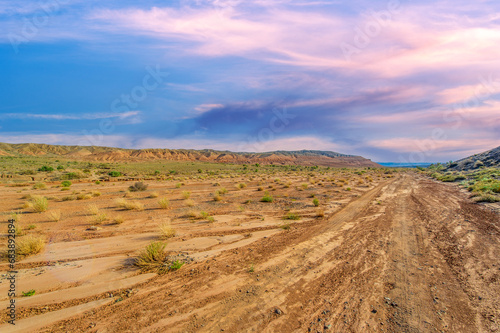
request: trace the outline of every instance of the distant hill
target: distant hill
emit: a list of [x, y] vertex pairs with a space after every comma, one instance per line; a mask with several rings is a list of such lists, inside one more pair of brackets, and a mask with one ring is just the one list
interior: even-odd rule
[[381, 165], [360, 156], [349, 155], [326, 151], [303, 150], [299, 151], [279, 151], [260, 153], [252, 153], [221, 151], [207, 149], [203, 150], [169, 149], [128, 149], [93, 146], [66, 146], [28, 143], [22, 144], [16, 144], [0, 143], [0, 156], [59, 156], [71, 159], [94, 161], [136, 161], [159, 160], [184, 161], [197, 161], [221, 163], [248, 164], [262, 164], [293, 165], [343, 167], [381, 167]]
[[447, 170], [465, 171], [470, 170], [477, 169], [481, 167], [500, 167], [500, 146], [493, 149], [482, 153], [473, 155], [468, 157], [451, 163]]

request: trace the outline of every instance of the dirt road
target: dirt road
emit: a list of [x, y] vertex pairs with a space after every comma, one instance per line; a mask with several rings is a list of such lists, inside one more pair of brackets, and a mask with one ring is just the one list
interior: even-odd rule
[[52, 332], [339, 332], [492, 332], [500, 330], [500, 220], [499, 215], [469, 201], [467, 193], [458, 190], [455, 186], [436, 182], [409, 172], [387, 181], [360, 196], [332, 215], [321, 219], [294, 224], [289, 231], [279, 232], [250, 244], [224, 251], [208, 259], [184, 266], [181, 270], [158, 277], [136, 286], [120, 301], [101, 305], [92, 311], [52, 325], [44, 330]]

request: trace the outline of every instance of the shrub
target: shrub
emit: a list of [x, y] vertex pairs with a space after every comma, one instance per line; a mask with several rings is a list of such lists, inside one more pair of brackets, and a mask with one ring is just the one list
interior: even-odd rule
[[177, 183], [175, 186], [177, 188], [179, 188], [183, 185], [181, 183]]
[[201, 218], [200, 214], [197, 211], [193, 210], [189, 210], [186, 215], [187, 217], [195, 219]]
[[112, 171], [108, 173], [109, 176], [114, 177], [120, 177], [122, 175], [121, 172], [116, 171]]
[[67, 187], [69, 188], [72, 184], [72, 182], [68, 180], [64, 180], [66, 181], [62, 181], [61, 184], [63, 187]]
[[160, 235], [163, 238], [167, 239], [175, 236], [176, 234], [176, 230], [173, 228], [172, 227], [170, 222], [165, 222], [159, 225]]
[[92, 195], [90, 194], [78, 194], [76, 197], [77, 200], [87, 200], [92, 198]]
[[33, 189], [46, 189], [46, 184], [44, 183], [37, 183], [33, 185]]
[[247, 187], [248, 186], [244, 183], [240, 183], [235, 186], [239, 189], [243, 189]]
[[122, 224], [124, 222], [124, 218], [122, 216], [118, 216], [114, 218], [112, 222], [114, 223], [112, 224]]
[[135, 184], [129, 187], [129, 191], [134, 192], [140, 191], [144, 191], [147, 190], [148, 185], [143, 183], [144, 182], [136, 182]]
[[42, 236], [37, 236], [29, 235], [24, 237], [17, 241], [16, 254], [19, 256], [27, 256], [39, 253], [44, 249], [45, 245], [45, 238]]
[[101, 182], [102, 181], [98, 180], [96, 181], [95, 182], [96, 186], [97, 185], [101, 184]]
[[265, 197], [262, 197], [260, 201], [262, 202], [266, 202], [270, 203], [274, 201], [272, 200], [274, 200], [272, 196], [267, 193], [263, 196]]
[[195, 203], [193, 200], [189, 199], [185, 200], [185, 202], [186, 206], [191, 207], [192, 207], [196, 204]]
[[285, 224], [278, 226], [282, 229], [285, 230], [289, 230], [290, 228], [290, 224], [291, 223], [288, 222], [284, 223]]
[[168, 199], [164, 198], [163, 198], [159, 200], [158, 199], [158, 203], [161, 209], [169, 209], [170, 207], [170, 201]]
[[349, 187], [346, 188], [347, 191], [351, 191], [352, 189]]
[[316, 197], [313, 201], [313, 205], [316, 207], [320, 206], [319, 205], [319, 201]]
[[228, 190], [225, 188], [223, 187], [219, 189], [218, 192], [222, 195], [224, 195], [228, 193]]
[[294, 213], [288, 212], [290, 213], [287, 213], [284, 217], [285, 220], [299, 220], [300, 218], [300, 216]]
[[216, 201], [221, 201], [222, 199], [222, 197], [218, 191], [217, 190], [214, 194], [213, 200]]
[[174, 271], [180, 269], [184, 264], [185, 263], [178, 260], [175, 260], [177, 261], [173, 261], [169, 266], [169, 270], [172, 271]]
[[182, 197], [187, 200], [188, 199], [190, 198], [191, 192], [187, 191], [183, 191], [182, 193]]
[[100, 211], [97, 205], [95, 204], [89, 204], [87, 207], [87, 211], [88, 215], [95, 215], [99, 214]]
[[492, 194], [486, 193], [482, 193], [478, 195], [480, 196], [475, 197], [474, 200], [476, 202], [490, 202], [488, 203], [500, 202], [500, 197], [498, 197]]
[[91, 219], [91, 223], [94, 225], [98, 225], [108, 220], [108, 218], [107, 214], [103, 213], [98, 213], [98, 214], [92, 217]]
[[33, 295], [37, 292], [33, 289], [32, 289], [27, 292], [22, 291], [22, 297], [28, 297]]
[[324, 217], [325, 215], [325, 211], [322, 209], [318, 209], [316, 213], [316, 217]]
[[164, 264], [166, 256], [166, 252], [165, 250], [166, 244], [161, 242], [153, 242], [146, 246], [146, 247], [138, 256], [135, 261], [135, 265], [143, 270], [161, 270]]
[[20, 222], [22, 215], [19, 213], [13, 212], [10, 214], [10, 218], [12, 221], [13, 219], [15, 223], [16, 223]]
[[119, 199], [115, 202], [118, 206], [127, 210], [133, 210], [140, 211], [144, 210], [144, 206], [143, 204], [136, 201], [134, 201], [130, 202], [124, 199]]
[[304, 189], [304, 190], [308, 188], [308, 184], [306, 183], [302, 183], [304, 184], [301, 184], [302, 189]]
[[155, 198], [159, 197], [159, 193], [157, 192], [152, 192], [149, 196], [149, 198]]
[[91, 193], [92, 197], [99, 197], [101, 196], [101, 192], [99, 191], [92, 191]]
[[59, 222], [61, 218], [61, 211], [59, 210], [54, 210], [56, 211], [51, 211], [47, 214], [49, 214], [49, 218], [51, 222]]
[[31, 200], [27, 203], [27, 207], [29, 207], [35, 211], [36, 212], [45, 212], [48, 208], [48, 199], [42, 196], [33, 196]]
[[65, 196], [64, 198], [63, 196], [61, 200], [64, 201], [69, 201], [76, 200], [76, 197], [74, 196]]
[[68, 172], [60, 177], [60, 179], [67, 179], [65, 180], [77, 179], [84, 178], [85, 176], [83, 173], [79, 172]]
[[54, 171], [54, 168], [49, 166], [42, 166], [42, 167], [38, 169], [38, 171], [45, 172], [50, 172]]

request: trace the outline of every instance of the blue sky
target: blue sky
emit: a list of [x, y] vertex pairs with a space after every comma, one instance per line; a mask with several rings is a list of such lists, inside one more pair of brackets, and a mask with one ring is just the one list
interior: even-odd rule
[[0, 141], [111, 146], [130, 148], [182, 148], [257, 151], [315, 149], [362, 155], [377, 161], [430, 162], [456, 159], [500, 145], [500, 3], [493, 1], [348, 1], [254, 0], [105, 1], [55, 0], [14, 2], [0, 0], [0, 50], [2, 103], [0, 107]]

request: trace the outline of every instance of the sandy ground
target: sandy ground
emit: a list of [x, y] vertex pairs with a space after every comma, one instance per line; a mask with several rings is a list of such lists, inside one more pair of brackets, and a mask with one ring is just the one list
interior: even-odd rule
[[[89, 234], [80, 201], [61, 203], [72, 215], [57, 224], [46, 222], [41, 215], [28, 216], [30, 222], [37, 221], [52, 232], [50, 241], [43, 253], [18, 262], [18, 290], [37, 289], [35, 296], [18, 298], [18, 319], [16, 327], [0, 326], [0, 331], [21, 332], [381, 332], [495, 332], [500, 330], [500, 219], [498, 213], [470, 201], [467, 194], [453, 185], [440, 183], [410, 172], [391, 178], [378, 177], [367, 186], [354, 187], [351, 192], [319, 185], [299, 193], [293, 187], [281, 190], [286, 194], [277, 198], [273, 204], [253, 202], [243, 210], [239, 208], [244, 198], [262, 196], [251, 183], [245, 190], [230, 190], [231, 200], [216, 207], [207, 196], [214, 188], [192, 185], [193, 199], [201, 206], [213, 211], [216, 222], [191, 221], [182, 217], [182, 199], [171, 201], [177, 210], [157, 212], [152, 201], [145, 200], [145, 212], [127, 212], [127, 221], [119, 226], [103, 226], [102, 230]], [[164, 218], [163, 214], [170, 216], [179, 234], [168, 243], [168, 250], [194, 259], [179, 270], [164, 275], [142, 274], [130, 264], [138, 250], [157, 238], [155, 223]], [[287, 230], [280, 229], [284, 205], [303, 216]], [[100, 201], [104, 209], [114, 213], [110, 200], [118, 194], [117, 189], [107, 186]], [[315, 191], [325, 212], [325, 217], [315, 217], [315, 208], [307, 197], [308, 191]], [[12, 210], [21, 203], [20, 194], [5, 188], [6, 194], [14, 199], [2, 203], [4, 210]], [[7, 306], [7, 282], [0, 283], [0, 305]], [[171, 188], [168, 195], [179, 197]]]

